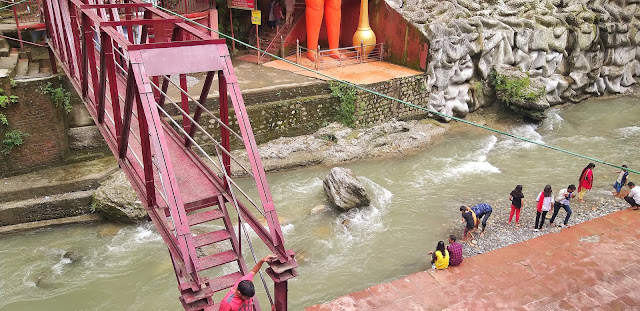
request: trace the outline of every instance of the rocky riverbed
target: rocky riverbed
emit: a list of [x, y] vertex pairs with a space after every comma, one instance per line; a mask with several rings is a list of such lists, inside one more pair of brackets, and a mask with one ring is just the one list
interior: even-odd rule
[[[359, 129], [353, 129], [337, 123], [332, 123], [320, 129], [313, 134], [293, 137], [282, 137], [259, 146], [261, 158], [266, 171], [277, 171], [298, 168], [313, 165], [335, 166], [344, 163], [371, 158], [396, 157], [405, 155], [424, 148], [441, 138], [451, 126], [431, 119], [400, 121], [396, 119], [367, 128]], [[250, 167], [244, 150], [237, 150], [232, 153], [242, 164], [246, 168]], [[232, 173], [237, 176], [247, 175], [238, 164], [232, 162]]]

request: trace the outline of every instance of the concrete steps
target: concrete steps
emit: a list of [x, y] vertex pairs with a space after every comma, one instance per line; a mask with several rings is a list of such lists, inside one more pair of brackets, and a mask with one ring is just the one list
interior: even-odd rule
[[26, 75], [29, 68], [30, 62], [29, 64], [29, 59], [19, 59], [17, 64], [16, 71], [16, 76], [22, 76]]
[[[0, 57], [0, 78], [11, 77], [15, 76], [15, 72], [19, 57], [18, 51], [16, 49], [12, 49], [7, 56]], [[0, 41], [4, 40], [6, 42], [5, 38], [0, 40]]]
[[[65, 218], [91, 214], [93, 195], [100, 182], [118, 170], [117, 160], [111, 156], [100, 159], [45, 169], [36, 172], [0, 179], [0, 234], [5, 233], [31, 229], [52, 224], [62, 224], [71, 222]], [[102, 218], [98, 216], [78, 218], [77, 222], [95, 221]]]

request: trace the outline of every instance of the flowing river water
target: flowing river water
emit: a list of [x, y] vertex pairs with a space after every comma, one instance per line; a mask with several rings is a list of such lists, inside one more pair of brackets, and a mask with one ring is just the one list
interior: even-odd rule
[[[326, 167], [312, 167], [292, 171], [267, 174], [283, 228], [287, 247], [296, 251], [299, 259], [299, 276], [289, 282], [289, 310], [297, 310], [428, 268], [427, 252], [448, 235], [461, 233], [458, 208], [462, 204], [473, 204], [484, 201], [499, 209], [509, 209], [508, 194], [516, 184], [523, 184], [526, 198], [531, 200], [548, 182], [557, 190], [576, 181], [582, 169], [589, 161], [472, 127], [465, 127], [447, 134], [443, 141], [415, 154], [401, 158], [363, 161], [346, 165], [362, 178], [372, 199], [371, 206], [345, 216], [333, 211], [310, 215], [311, 208], [326, 203], [321, 182], [330, 169]], [[120, 226], [111, 224], [59, 227], [0, 237], [0, 310], [181, 310], [171, 262], [163, 242], [150, 223], [140, 225]], [[634, 97], [589, 100], [578, 105], [568, 105], [550, 110], [546, 121], [539, 125], [521, 125], [507, 127], [510, 133], [636, 169], [640, 167], [638, 150], [640, 138], [640, 105]], [[608, 195], [616, 176], [610, 167], [596, 164], [594, 189], [587, 196]], [[250, 234], [258, 256], [263, 257], [267, 252], [255, 234]], [[82, 257], [73, 263], [62, 255], [71, 250]], [[534, 217], [534, 207], [530, 204], [521, 217]], [[266, 296], [262, 293], [260, 299], [264, 310], [268, 310]], [[264, 291], [258, 276], [254, 280], [258, 289]], [[346, 216], [350, 219], [349, 228], [341, 224]], [[631, 174], [630, 180], [640, 180], [637, 175]], [[247, 265], [251, 267], [254, 260], [247, 258]]]

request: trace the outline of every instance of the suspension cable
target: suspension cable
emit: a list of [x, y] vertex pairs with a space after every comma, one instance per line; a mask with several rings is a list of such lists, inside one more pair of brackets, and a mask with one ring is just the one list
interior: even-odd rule
[[535, 141], [519, 136], [482, 125], [460, 118], [454, 116], [450, 116], [427, 108], [416, 105], [394, 97], [383, 94], [345, 80], [339, 79], [290, 61], [253, 46], [240, 40], [231, 37], [225, 34], [177, 13], [154, 4], [154, 7], [208, 30], [216, 33], [222, 37], [236, 42], [245, 47], [255, 50], [292, 65], [334, 81], [341, 83], [386, 99], [400, 103], [410, 107], [425, 111], [432, 114], [477, 127], [496, 133], [554, 150], [613, 167], [640, 175], [640, 171], [628, 168], [624, 168], [618, 165], [602, 160], [543, 143]]
[[17, 2], [6, 6], [0, 7], [0, 10], [4, 9], [17, 5], [26, 1], [30, 1], [28, 0], [24, 0]]

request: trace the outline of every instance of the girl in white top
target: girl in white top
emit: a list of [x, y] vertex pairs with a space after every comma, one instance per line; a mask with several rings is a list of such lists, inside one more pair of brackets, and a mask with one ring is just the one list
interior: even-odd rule
[[536, 200], [538, 202], [537, 206], [536, 219], [534, 231], [539, 231], [542, 227], [545, 221], [547, 212], [551, 209], [553, 202], [553, 198], [552, 189], [550, 185], [546, 185], [544, 189], [538, 196]]

